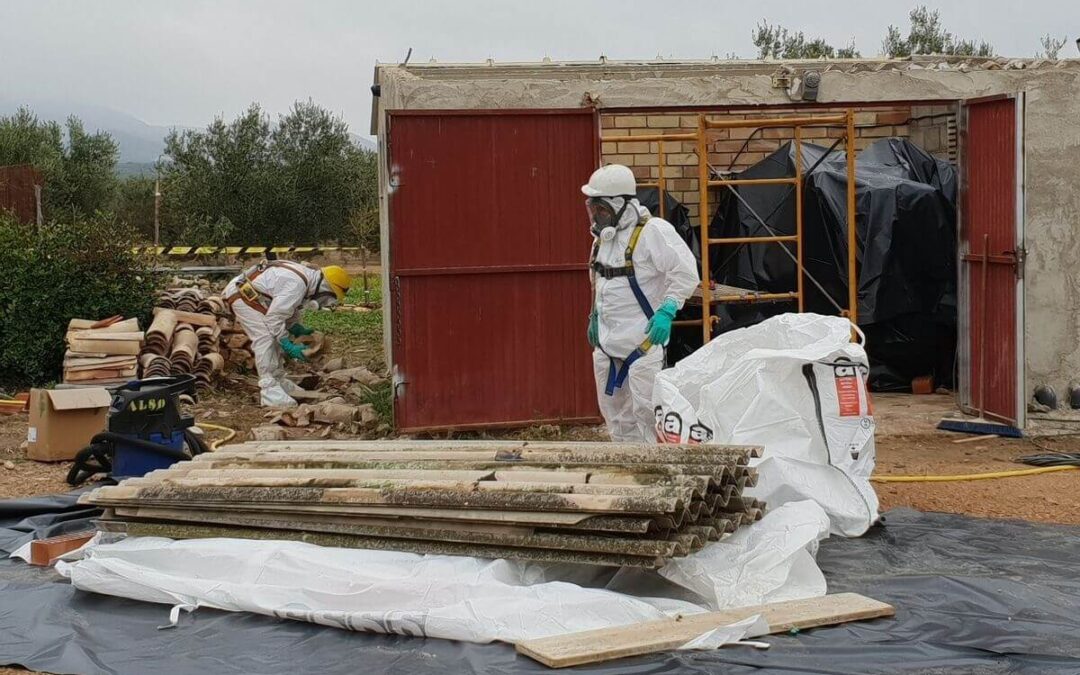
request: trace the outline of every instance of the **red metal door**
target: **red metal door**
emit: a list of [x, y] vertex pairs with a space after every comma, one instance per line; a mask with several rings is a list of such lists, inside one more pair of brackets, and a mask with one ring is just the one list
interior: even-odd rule
[[585, 335], [590, 299], [587, 264], [591, 239], [580, 187], [599, 163], [599, 130], [594, 110], [491, 111], [414, 111], [391, 113], [389, 128], [390, 184], [391, 338], [395, 383], [395, 423], [402, 430], [493, 427], [553, 422], [591, 422], [599, 420], [589, 347]]
[[967, 336], [961, 330], [961, 340], [966, 340], [966, 391], [962, 397], [967, 407], [987, 417], [1023, 426], [1024, 420], [1022, 325], [1023, 299], [1021, 284], [1023, 259], [1023, 190], [1022, 97], [999, 97], [967, 102], [964, 107], [962, 150], [961, 256], [962, 284], [966, 297], [961, 307], [961, 326], [968, 325]]

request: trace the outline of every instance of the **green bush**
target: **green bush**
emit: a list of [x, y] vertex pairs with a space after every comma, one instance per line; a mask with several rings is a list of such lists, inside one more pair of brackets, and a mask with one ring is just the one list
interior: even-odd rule
[[72, 222], [51, 222], [40, 228], [18, 222], [0, 212], [0, 383], [7, 385], [36, 384], [60, 379], [67, 326], [71, 318], [103, 318], [117, 314], [138, 317], [145, 329], [161, 278], [151, 272], [151, 261], [133, 251], [135, 237], [133, 231], [104, 215]]

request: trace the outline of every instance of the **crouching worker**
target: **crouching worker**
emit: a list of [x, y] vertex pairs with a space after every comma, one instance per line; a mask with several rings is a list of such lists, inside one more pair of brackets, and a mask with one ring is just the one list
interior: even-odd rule
[[231, 308], [238, 322], [250, 339], [259, 377], [260, 401], [263, 406], [287, 407], [296, 406], [298, 402], [290, 395], [301, 388], [285, 377], [284, 358], [304, 360], [303, 347], [290, 339], [315, 332], [299, 323], [303, 309], [329, 309], [341, 302], [351, 285], [351, 276], [340, 266], [315, 268], [296, 262], [279, 260], [261, 262], [230, 281], [225, 290], [224, 298]]
[[669, 340], [674, 316], [699, 284], [697, 263], [689, 248], [669, 222], [652, 216], [636, 199], [636, 181], [630, 168], [610, 164], [595, 171], [582, 189], [590, 216], [594, 239], [590, 262], [593, 291], [593, 304], [588, 327], [588, 340], [594, 349], [593, 360], [600, 407], [612, 440], [623, 442], [656, 442], [652, 396], [654, 378], [663, 366], [665, 346]]

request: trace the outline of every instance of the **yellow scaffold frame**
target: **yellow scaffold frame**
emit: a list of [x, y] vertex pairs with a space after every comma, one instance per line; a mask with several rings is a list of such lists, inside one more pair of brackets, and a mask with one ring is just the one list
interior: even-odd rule
[[[697, 131], [666, 134], [603, 136], [603, 142], [648, 142], [657, 144], [657, 177], [655, 181], [638, 183], [638, 187], [655, 187], [658, 192], [660, 217], [666, 217], [664, 201], [667, 190], [665, 141], [693, 141], [698, 159], [699, 224], [701, 247], [701, 293], [702, 319], [676, 321], [680, 325], [702, 325], [704, 342], [708, 342], [712, 336], [713, 322], [719, 320], [712, 312], [713, 304], [792, 300], [797, 302], [799, 312], [804, 311], [803, 208], [802, 128], [806, 127], [843, 125], [847, 160], [848, 310], [844, 313], [854, 325], [857, 320], [857, 313], [855, 179], [855, 137], [854, 110], [849, 108], [843, 114], [799, 117], [712, 119], [705, 113], [698, 114]], [[739, 185], [793, 185], [795, 189], [795, 235], [709, 238], [709, 188]], [[795, 154], [795, 177], [757, 179], [735, 179], [713, 178], [708, 159], [709, 135], [714, 130], [737, 128], [771, 128], [791, 126], [794, 130]], [[764, 293], [726, 287], [714, 296], [712, 285], [709, 250], [710, 245], [759, 244], [766, 243], [795, 243], [795, 259], [798, 269], [796, 290], [787, 292]]]

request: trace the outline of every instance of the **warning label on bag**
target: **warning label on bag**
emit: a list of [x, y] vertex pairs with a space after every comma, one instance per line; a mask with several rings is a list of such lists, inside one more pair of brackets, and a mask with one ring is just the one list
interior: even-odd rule
[[839, 417], [856, 417], [861, 415], [858, 372], [857, 365], [851, 365], [834, 366], [834, 377], [836, 388]]

